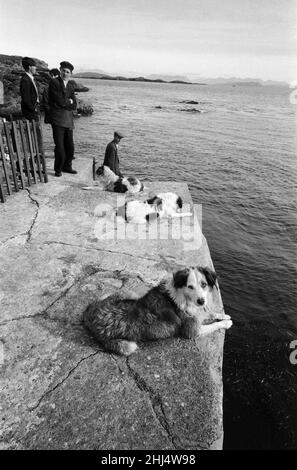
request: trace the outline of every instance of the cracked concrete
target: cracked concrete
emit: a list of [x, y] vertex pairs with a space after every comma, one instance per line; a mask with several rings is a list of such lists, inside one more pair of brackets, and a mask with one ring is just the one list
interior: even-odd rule
[[[212, 265], [206, 240], [199, 231], [199, 237], [191, 244], [185, 236], [193, 234], [193, 219], [185, 219], [180, 233], [180, 221], [163, 222], [162, 227], [177, 237], [149, 238], [151, 227], [144, 227], [139, 232], [135, 226], [123, 236], [123, 225], [113, 227], [111, 215], [101, 220], [93, 214], [99, 203], [115, 208], [118, 200], [115, 194], [97, 191], [84, 191], [81, 187], [91, 184], [91, 161], [78, 157], [76, 164], [78, 176], [64, 174], [62, 178], [52, 178], [53, 170], [49, 168], [49, 183], [35, 185], [8, 198], [7, 202], [0, 206], [0, 299], [1, 306], [0, 329], [0, 341], [3, 345], [4, 361], [0, 366], [1, 378], [0, 399], [1, 413], [0, 449], [138, 449], [171, 450], [220, 449], [222, 445], [222, 379], [221, 375], [224, 333], [218, 332], [207, 338], [190, 341], [175, 338], [164, 341], [141, 344], [139, 350], [129, 358], [116, 357], [107, 353], [90, 337], [81, 324], [81, 313], [91, 301], [116, 292], [124, 294], [128, 290], [143, 294], [170, 272], [182, 266], [197, 264]], [[186, 185], [179, 183], [146, 183], [146, 193], [127, 197], [145, 199], [151, 193], [173, 191], [178, 193], [191, 205], [191, 198]], [[219, 291], [214, 291], [209, 308], [216, 311], [224, 309]]]
[[126, 363], [130, 374], [135, 381], [136, 385], [139, 389], [139, 390], [143, 391], [147, 393], [153, 410], [158, 421], [165, 431], [169, 439], [172, 443], [174, 449], [179, 450], [174, 441], [174, 437], [171, 434], [170, 428], [167, 422], [163, 407], [162, 400], [155, 392], [153, 388], [149, 387], [145, 381], [131, 366], [129, 362], [129, 358], [128, 357]]
[[27, 243], [30, 242], [34, 225], [38, 216], [39, 208], [39, 202], [35, 199], [32, 196], [28, 187], [26, 190], [32, 203], [36, 205], [37, 207], [36, 211], [31, 224], [27, 233]]

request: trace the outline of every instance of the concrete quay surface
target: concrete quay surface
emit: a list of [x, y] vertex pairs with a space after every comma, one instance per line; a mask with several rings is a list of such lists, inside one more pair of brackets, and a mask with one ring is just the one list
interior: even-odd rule
[[[182, 450], [221, 449], [223, 437], [222, 414], [222, 364], [224, 332], [218, 331], [206, 338], [194, 340], [175, 338], [157, 342], [142, 343], [136, 353], [126, 358], [107, 353], [90, 337], [81, 324], [81, 313], [92, 300], [126, 289], [144, 292], [174, 270], [191, 265], [212, 265], [207, 242], [200, 232], [192, 244], [188, 242], [193, 236], [194, 217], [161, 222], [173, 234], [177, 234], [181, 226], [183, 236], [189, 235], [187, 242], [179, 236], [171, 239], [145, 239], [129, 232], [125, 240], [115, 229], [111, 238], [110, 226], [106, 227], [109, 216], [100, 219], [94, 215], [95, 207], [102, 204], [115, 207], [118, 195], [101, 191], [85, 191], [81, 187], [92, 184], [91, 160], [79, 158], [73, 161], [79, 175], [64, 174], [60, 179], [53, 176], [53, 160], [47, 160], [49, 171], [49, 183], [35, 185], [9, 197], [6, 203], [0, 205], [0, 342], [1, 350], [0, 423], [0, 449]], [[186, 183], [146, 183], [145, 192], [127, 198], [145, 200], [149, 194], [168, 191], [176, 192], [194, 208]], [[219, 290], [214, 289], [209, 309], [220, 312], [223, 308]], [[142, 228], [147, 234], [148, 226]], [[117, 230], [122, 233], [123, 225]]]

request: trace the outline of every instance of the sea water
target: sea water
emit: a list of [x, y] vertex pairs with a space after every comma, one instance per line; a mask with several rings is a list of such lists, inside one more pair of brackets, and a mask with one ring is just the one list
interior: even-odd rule
[[[75, 145], [77, 154], [103, 160], [106, 145], [113, 137], [114, 130], [118, 130], [126, 136], [120, 143], [120, 163], [122, 172], [150, 181], [187, 181], [194, 203], [202, 205], [203, 231], [207, 239], [218, 276], [226, 313], [232, 316], [235, 325], [226, 333], [224, 356], [224, 416], [225, 448], [259, 449], [297, 448], [297, 366], [290, 361], [292, 341], [297, 340], [296, 297], [296, 105], [290, 103], [290, 88], [272, 86], [192, 85], [93, 80], [79, 80], [91, 90], [79, 96], [94, 105], [94, 115], [75, 120]], [[52, 148], [50, 131], [48, 126], [45, 133], [46, 147]]]

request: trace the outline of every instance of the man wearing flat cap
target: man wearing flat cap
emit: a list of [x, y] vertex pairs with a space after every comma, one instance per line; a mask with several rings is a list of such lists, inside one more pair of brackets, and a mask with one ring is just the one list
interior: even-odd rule
[[120, 172], [119, 167], [118, 146], [120, 140], [124, 137], [120, 132], [116, 131], [114, 133], [114, 139], [108, 144], [106, 148], [104, 161], [103, 165], [108, 167], [117, 175], [121, 177], [124, 175]]
[[30, 121], [34, 120], [36, 123], [36, 128], [38, 143], [41, 151], [43, 145], [42, 136], [40, 114], [40, 106], [39, 93], [34, 77], [36, 73], [36, 63], [34, 59], [29, 57], [22, 57], [22, 65], [26, 73], [22, 77], [20, 83], [21, 106], [22, 114], [24, 118]]
[[50, 120], [52, 127], [55, 146], [55, 162], [54, 164], [55, 176], [62, 176], [62, 172], [76, 174], [77, 172], [72, 167], [72, 161], [74, 157], [74, 152], [73, 131], [74, 127], [73, 116], [73, 110], [75, 110], [77, 105], [75, 95], [75, 86], [74, 82], [70, 80], [74, 67], [69, 61], [62, 61], [60, 64], [60, 77], [52, 79], [49, 85], [48, 95], [48, 99], [50, 110]]
[[38, 122], [40, 117], [39, 108], [39, 95], [37, 87], [34, 79], [34, 75], [36, 72], [36, 63], [34, 59], [29, 57], [23, 57], [22, 61], [22, 65], [26, 73], [22, 76], [20, 84], [21, 106], [23, 116], [29, 120], [34, 120]]

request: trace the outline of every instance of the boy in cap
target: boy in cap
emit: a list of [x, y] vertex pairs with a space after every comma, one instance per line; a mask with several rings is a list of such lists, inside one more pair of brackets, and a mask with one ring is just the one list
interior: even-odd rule
[[70, 80], [74, 67], [69, 61], [62, 61], [60, 64], [60, 76], [51, 80], [49, 86], [48, 99], [50, 110], [50, 117], [53, 133], [53, 137], [55, 144], [55, 162], [54, 164], [55, 176], [62, 176], [62, 172], [76, 174], [77, 172], [72, 167], [72, 161], [74, 157], [74, 153], [73, 130], [74, 126], [73, 119], [73, 110], [75, 110], [77, 105], [75, 95], [75, 86], [74, 82]]
[[104, 161], [103, 165], [109, 167], [114, 173], [120, 177], [123, 177], [123, 175], [120, 171], [119, 168], [118, 147], [120, 140], [124, 137], [120, 132], [116, 131], [114, 133], [114, 139], [108, 144], [106, 148]]

